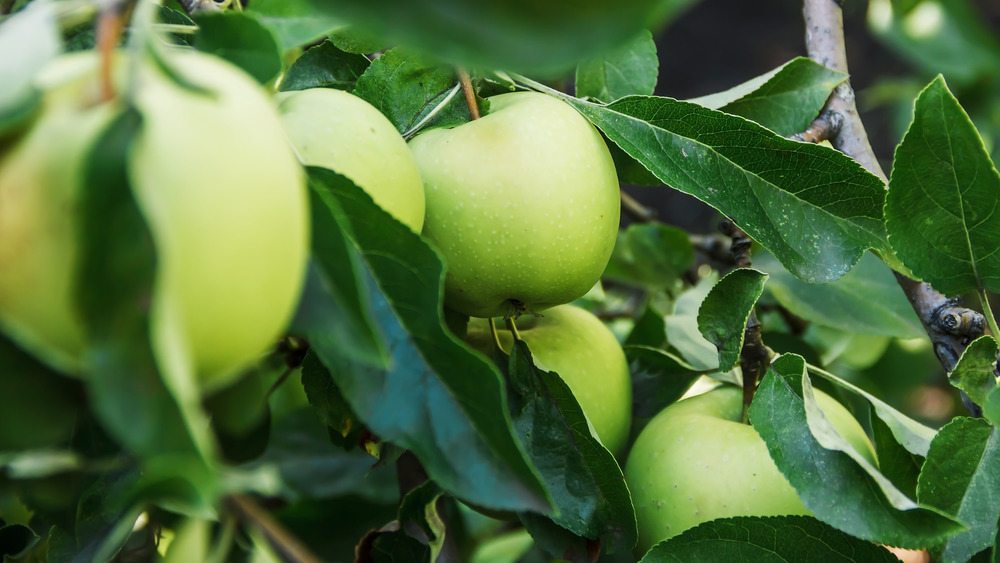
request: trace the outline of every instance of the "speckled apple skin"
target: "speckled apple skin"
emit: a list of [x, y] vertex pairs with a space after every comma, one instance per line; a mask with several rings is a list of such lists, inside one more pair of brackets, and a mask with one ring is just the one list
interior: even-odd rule
[[520, 302], [530, 311], [538, 311], [574, 300], [589, 291], [598, 280], [610, 258], [619, 224], [620, 206], [618, 181], [611, 155], [597, 130], [567, 103], [541, 93], [518, 92], [491, 97], [488, 116], [451, 129], [435, 129], [419, 135], [409, 143], [425, 184], [426, 212], [423, 234], [443, 253], [447, 269], [445, 293], [446, 305], [472, 317], [497, 317], [512, 312], [512, 301]]

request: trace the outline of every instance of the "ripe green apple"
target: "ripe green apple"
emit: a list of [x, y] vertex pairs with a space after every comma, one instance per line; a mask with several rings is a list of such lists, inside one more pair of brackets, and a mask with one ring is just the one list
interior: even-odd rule
[[343, 91], [323, 88], [316, 88], [279, 94], [279, 107], [288, 136], [300, 159], [304, 164], [325, 167], [347, 176], [366, 192], [376, 203], [418, 234], [423, 226], [425, 205], [423, 184], [418, 168], [403, 138], [389, 120], [373, 106], [358, 97]]
[[[168, 77], [158, 65], [147, 62], [128, 69], [124, 55], [113, 68], [120, 89], [132, 84], [132, 100], [144, 118], [130, 151], [128, 170], [130, 185], [153, 235], [158, 257], [150, 314], [153, 349], [161, 368], [193, 370], [205, 387], [221, 385], [274, 342], [284, 329], [298, 301], [308, 249], [308, 213], [303, 171], [288, 144], [272, 101], [259, 86], [237, 68], [217, 58], [191, 51], [171, 53], [167, 59], [176, 74], [207, 92], [185, 88]], [[40, 72], [36, 85], [45, 92], [40, 114], [28, 130], [0, 154], [0, 326], [31, 351], [68, 372], [84, 372], [85, 334], [74, 300], [80, 256], [77, 208], [89, 151], [103, 129], [122, 108], [120, 101], [102, 103], [99, 96], [98, 57], [93, 52], [62, 56]]]
[[599, 133], [587, 120], [561, 100], [539, 93], [517, 92], [491, 97], [489, 115], [451, 129], [434, 129], [419, 135], [409, 143], [424, 180], [427, 206], [423, 233], [442, 253], [446, 262], [445, 302], [452, 309], [473, 317], [498, 317], [524, 310], [537, 312], [581, 297], [597, 282], [609, 260], [618, 229], [620, 209], [619, 186], [613, 160]]
[[[763, 440], [751, 426], [742, 423], [742, 390], [726, 386], [674, 403], [655, 416], [637, 437], [626, 463], [625, 476], [635, 507], [639, 533], [636, 553], [641, 554], [660, 541], [674, 536], [701, 523], [719, 518], [741, 516], [809, 515], [798, 495], [774, 464]], [[874, 449], [865, 432], [844, 406], [816, 389], [815, 395], [820, 407], [834, 426], [856, 449], [874, 463]]]
[[[602, 443], [613, 453], [620, 453], [627, 440], [631, 423], [632, 393], [630, 374], [626, 359], [621, 347], [614, 335], [598, 318], [584, 309], [571, 305], [561, 305], [547, 310], [541, 318], [530, 315], [521, 316], [517, 323], [518, 332], [531, 351], [535, 364], [542, 369], [558, 373], [573, 393]], [[475, 348], [487, 354], [495, 345], [486, 319], [471, 319], [466, 339]], [[513, 344], [513, 338], [509, 331], [498, 327], [498, 335], [504, 351], [509, 353]]]

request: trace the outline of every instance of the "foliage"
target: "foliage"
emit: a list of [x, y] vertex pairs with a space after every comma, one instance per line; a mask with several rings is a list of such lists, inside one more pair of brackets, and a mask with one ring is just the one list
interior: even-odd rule
[[[606, 140], [627, 193], [653, 198], [680, 191], [730, 220], [752, 239], [751, 267], [735, 267], [727, 238], [691, 232], [631, 208], [600, 284], [575, 302], [600, 317], [621, 341], [633, 380], [632, 440], [660, 409], [719, 382], [744, 383], [742, 357], [754, 319], [770, 359], [746, 415], [812, 516], [744, 516], [708, 522], [636, 554], [636, 515], [621, 471], [627, 457], [605, 449], [578, 400], [559, 374], [539, 364], [523, 341], [487, 357], [464, 342], [468, 318], [443, 306], [448, 265], [431, 241], [388, 215], [352, 178], [324, 168], [302, 166], [310, 207], [309, 260], [297, 309], [280, 337], [225, 389], [199, 389], [170, 368], [180, 349], [158, 350], [151, 298], [166, 249], [156, 244], [127, 172], [146, 123], [126, 71], [113, 80], [112, 115], [77, 169], [86, 190], [73, 202], [80, 252], [67, 276], [88, 338], [81, 373], [73, 373], [38, 349], [4, 313], [8, 265], [20, 257], [0, 243], [0, 557], [16, 561], [174, 560], [179, 561], [280, 560], [309, 552], [323, 560], [420, 561], [687, 561], [691, 560], [892, 561], [885, 545], [927, 550], [940, 561], [996, 560], [1000, 498], [1000, 375], [991, 300], [1000, 288], [1000, 176], [994, 163], [1000, 144], [1000, 42], [966, 2], [872, 0], [867, 16], [874, 36], [918, 65], [914, 95], [884, 100], [909, 110], [887, 183], [833, 147], [790, 139], [810, 125], [848, 75], [801, 57], [726, 90], [687, 101], [660, 95], [658, 37], [693, 1], [577, 2], [571, 10], [557, 0], [480, 3], [451, 0], [253, 0], [188, 15], [177, 1], [136, 0], [123, 36], [108, 36], [127, 65], [154, 64], [195, 97], [214, 94], [187, 80], [172, 51], [196, 49], [237, 66], [268, 95], [317, 87], [349, 91], [378, 109], [405, 139], [472, 120], [469, 103], [488, 115], [491, 95], [528, 89], [552, 96], [582, 114]], [[0, 60], [0, 239], [28, 213], [18, 206], [19, 185], [3, 176], [25, 134], [46, 109], [44, 68], [63, 51], [99, 49], [108, 17], [96, 0], [77, 12], [49, 0], [0, 0], [0, 52], [24, 54]], [[953, 298], [972, 296], [994, 334], [961, 333], [963, 352], [945, 377], [927, 337], [936, 321], [916, 314], [890, 265]], [[874, 464], [834, 429], [815, 402], [814, 387], [836, 396], [853, 411], [873, 440]], [[982, 419], [954, 415], [959, 394], [982, 408]], [[914, 407], [916, 395], [945, 402], [944, 413]], [[474, 227], [494, 233], [504, 225], [502, 209], [494, 223]]]

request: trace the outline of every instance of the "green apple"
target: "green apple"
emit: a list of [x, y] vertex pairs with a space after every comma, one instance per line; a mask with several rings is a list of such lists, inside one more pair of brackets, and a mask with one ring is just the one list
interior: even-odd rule
[[[558, 373], [573, 393], [602, 443], [613, 453], [620, 453], [627, 440], [631, 423], [632, 393], [630, 374], [626, 359], [621, 347], [614, 335], [600, 320], [588, 311], [572, 305], [563, 305], [548, 309], [541, 318], [530, 315], [522, 316], [517, 323], [518, 332], [531, 351], [535, 364], [542, 369]], [[474, 347], [486, 353], [495, 345], [486, 319], [471, 319], [466, 339]], [[504, 351], [509, 353], [513, 344], [513, 338], [509, 331], [498, 328], [498, 335]]]
[[442, 253], [446, 262], [445, 303], [452, 309], [473, 317], [498, 317], [525, 310], [537, 312], [579, 298], [595, 285], [607, 264], [616, 239], [620, 212], [619, 187], [614, 164], [606, 145], [594, 127], [566, 103], [541, 93], [516, 92], [490, 97], [490, 114], [452, 129], [434, 129], [419, 135], [409, 143], [424, 180], [427, 206], [423, 233]]
[[[144, 119], [129, 154], [128, 173], [131, 188], [150, 228], [158, 253], [151, 307], [151, 336], [157, 361], [163, 369], [183, 369], [196, 374], [207, 388], [223, 384], [273, 343], [283, 331], [299, 298], [308, 250], [308, 213], [303, 171], [285, 139], [282, 124], [271, 99], [249, 76], [221, 59], [192, 51], [171, 53], [167, 60], [174, 72], [203, 91], [179, 85], [152, 62], [126, 67], [127, 57], [117, 59], [113, 69], [121, 90], [129, 86], [132, 100]], [[85, 335], [75, 304], [76, 278], [80, 256], [77, 209], [89, 151], [106, 125], [122, 108], [121, 101], [100, 102], [97, 54], [83, 53], [63, 56], [41, 71], [36, 85], [45, 92], [41, 112], [29, 130], [0, 153], [0, 326], [28, 349], [68, 372], [84, 373]]]
[[343, 91], [323, 88], [316, 88], [279, 94], [279, 107], [287, 133], [300, 159], [304, 164], [329, 168], [349, 178], [365, 191], [376, 203], [418, 234], [423, 226], [425, 205], [423, 185], [419, 170], [403, 138], [389, 120], [373, 106], [358, 97]]
[[[641, 554], [660, 541], [674, 536], [701, 523], [719, 518], [741, 516], [809, 515], [798, 495], [774, 464], [763, 440], [751, 426], [742, 423], [742, 390], [726, 386], [677, 402], [660, 412], [637, 437], [626, 463], [625, 476], [635, 507], [639, 533], [636, 553]], [[820, 407], [837, 430], [861, 453], [874, 462], [874, 449], [865, 432], [845, 407], [817, 389], [815, 395]]]

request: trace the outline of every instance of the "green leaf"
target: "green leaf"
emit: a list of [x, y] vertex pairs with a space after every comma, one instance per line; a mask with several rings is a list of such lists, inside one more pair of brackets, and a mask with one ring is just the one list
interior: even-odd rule
[[3, 525], [3, 520], [0, 518], [0, 560], [5, 561], [9, 558], [14, 559], [18, 559], [38, 543], [40, 538], [32, 529], [27, 526], [20, 524]]
[[996, 374], [998, 343], [991, 335], [984, 335], [971, 343], [963, 352], [953, 371], [947, 375], [952, 385], [965, 392], [975, 404], [982, 405], [986, 403], [988, 395], [999, 387]]
[[801, 357], [790, 355], [777, 360], [760, 385], [749, 411], [750, 421], [767, 444], [769, 451], [777, 466], [793, 486], [807, 508], [821, 521], [858, 538], [909, 548], [922, 548], [934, 545], [963, 529], [961, 525], [933, 509], [919, 507], [908, 510], [897, 510], [865, 471], [844, 453], [825, 449], [810, 432], [806, 411], [798, 386], [806, 367]]
[[274, 37], [266, 27], [251, 15], [238, 12], [207, 12], [195, 18], [199, 27], [194, 37], [193, 46], [198, 50], [215, 55], [232, 63], [244, 70], [261, 84], [268, 84], [281, 72], [282, 64], [281, 55]]
[[303, 45], [309, 44], [329, 34], [336, 29], [343, 27], [345, 24], [336, 11], [330, 8], [324, 0], [254, 0], [245, 8], [246, 12], [252, 14], [273, 33], [281, 52]]
[[947, 295], [956, 295], [975, 290], [1000, 291], [1000, 229], [993, 218], [1000, 204], [1000, 178], [972, 122], [939, 76], [924, 89], [916, 101], [913, 120], [895, 154], [885, 207], [886, 225], [892, 247], [899, 259], [917, 276]]
[[600, 101], [612, 101], [630, 95], [652, 95], [657, 82], [659, 63], [656, 51], [656, 45], [650, 32], [644, 29], [627, 42], [597, 56], [588, 59], [578, 64], [575, 77], [576, 96], [583, 98], [590, 97]]
[[919, 456], [926, 456], [936, 431], [912, 419], [890, 406], [880, 399], [849, 382], [829, 372], [811, 365], [807, 367], [810, 371], [864, 398], [873, 406], [878, 417], [887, 424], [896, 440], [908, 451]]
[[609, 552], [632, 548], [637, 536], [634, 512], [622, 472], [613, 456], [592, 433], [590, 424], [570, 389], [557, 374], [534, 367], [528, 345], [516, 339], [509, 358], [508, 375], [512, 391], [510, 403], [515, 428], [530, 458], [539, 469], [553, 498], [557, 513], [551, 517], [553, 522], [578, 537], [601, 541], [601, 545]]
[[[353, 93], [367, 101], [382, 112], [396, 127], [399, 132], [408, 136], [419, 129], [431, 126], [455, 126], [470, 120], [469, 110], [453, 70], [436, 64], [405, 50], [397, 48], [388, 51], [372, 63], [358, 79]], [[480, 110], [484, 115], [489, 108], [480, 101]]]
[[693, 104], [667, 98], [631, 96], [604, 106], [572, 98], [565, 98], [622, 149], [653, 172], [665, 184], [700, 199], [726, 215], [798, 277], [813, 284], [841, 278], [859, 259], [866, 248], [883, 248], [885, 236], [881, 212], [885, 195], [883, 182], [849, 158], [827, 147], [787, 140], [750, 121]]
[[357, 442], [364, 427], [352, 410], [347, 400], [335, 384], [328, 370], [317, 358], [315, 352], [311, 351], [305, 357], [302, 367], [302, 382], [310, 404], [315, 408], [323, 422], [327, 426], [330, 436], [334, 443], [345, 449], [351, 449]]
[[0, 53], [18, 53], [17, 56], [4, 56], [0, 62], [0, 76], [5, 77], [0, 83], [0, 137], [21, 124], [32, 115], [39, 102], [40, 92], [32, 85], [35, 74], [60, 52], [62, 42], [57, 20], [56, 4], [48, 2], [34, 2], [25, 9], [5, 19], [0, 27]]
[[1000, 65], [1000, 42], [981, 10], [986, 7], [977, 9], [974, 3], [966, 0], [911, 2], [901, 2], [897, 0], [872, 0], [868, 13], [869, 30], [901, 56], [927, 74], [943, 72], [950, 82], [969, 87], [978, 80], [989, 80], [995, 76]]
[[359, 29], [386, 40], [386, 44], [407, 45], [435, 56], [451, 65], [561, 75], [582, 59], [607, 50], [629, 39], [644, 27], [655, 27], [666, 11], [662, 0], [637, 0], [624, 3], [610, 4], [604, 0], [579, 0], [570, 8], [560, 0], [510, 0], [503, 2], [471, 2], [463, 0], [314, 0], [331, 11], [346, 18]]
[[676, 356], [655, 347], [636, 345], [625, 345], [623, 349], [629, 364], [633, 388], [633, 416], [639, 418], [652, 417], [668, 405], [679, 399], [691, 386], [701, 373]]
[[348, 91], [353, 90], [358, 79], [370, 65], [370, 61], [362, 55], [348, 53], [341, 50], [328, 40], [305, 51], [291, 66], [285, 74], [280, 84], [279, 91], [291, 91], [319, 87], [331, 88]]
[[399, 506], [398, 521], [403, 522], [409, 521], [416, 523], [428, 538], [428, 546], [430, 550], [430, 561], [437, 561], [445, 540], [446, 528], [445, 524], [438, 512], [438, 501], [444, 492], [434, 481], [427, 481], [408, 492], [403, 498]]
[[620, 232], [610, 261], [601, 277], [653, 289], [665, 288], [672, 289], [694, 262], [694, 252], [688, 235], [685, 231], [659, 223], [630, 225], [625, 231]]
[[983, 409], [983, 414], [989, 421], [995, 425], [1000, 425], [1000, 386], [989, 393], [985, 403], [981, 405]]
[[635, 345], [636, 346], [646, 346], [656, 348], [660, 347], [665, 343], [666, 335], [666, 329], [664, 316], [651, 306], [647, 305], [644, 309], [642, 315], [636, 320], [632, 330], [624, 341], [623, 346]]
[[881, 419], [876, 416], [870, 418], [873, 434], [873, 443], [875, 447], [880, 471], [895, 484], [898, 489], [910, 498], [917, 498], [917, 481], [924, 458], [908, 451], [897, 442], [887, 424]]
[[672, 313], [664, 317], [667, 342], [672, 349], [677, 351], [685, 361], [699, 371], [713, 371], [718, 369], [718, 351], [714, 345], [703, 337], [698, 328], [698, 313], [704, 300], [717, 282], [717, 274], [714, 273], [698, 281], [696, 285], [683, 293], [675, 300]]
[[797, 57], [784, 65], [725, 91], [688, 101], [752, 120], [785, 137], [804, 131], [817, 116], [835, 87], [847, 79], [847, 75], [819, 64], [808, 58]]
[[317, 346], [310, 335], [311, 344], [354, 410], [379, 437], [415, 452], [433, 480], [456, 495], [482, 506], [504, 510], [548, 510], [544, 488], [514, 436], [507, 409], [505, 393], [498, 370], [468, 348], [444, 328], [441, 310], [443, 269], [440, 257], [417, 235], [376, 206], [364, 192], [347, 179], [323, 168], [309, 168], [310, 188], [318, 195], [327, 218], [313, 216], [333, 225], [328, 231], [347, 230], [366, 267], [362, 272], [367, 284], [366, 305], [373, 311], [377, 327], [392, 355], [390, 368], [360, 364], [344, 354], [339, 346]]
[[375, 466], [376, 460], [362, 449], [356, 448], [348, 452], [331, 444], [322, 422], [312, 409], [301, 409], [275, 421], [271, 439], [263, 456], [255, 462], [254, 466], [273, 467], [280, 473], [283, 496], [294, 503], [301, 503], [302, 499], [328, 499], [352, 495], [375, 503], [396, 505], [399, 501], [398, 485], [395, 472], [391, 466]]
[[919, 477], [917, 491], [920, 502], [937, 507], [953, 515], [970, 529], [947, 539], [939, 560], [944, 563], [968, 561], [972, 556], [994, 544], [997, 533], [997, 523], [1000, 516], [1000, 438], [996, 428], [983, 419], [957, 418], [941, 429], [933, 441]]
[[859, 563], [898, 562], [897, 558], [885, 548], [846, 534], [813, 518], [802, 516], [778, 516], [774, 517], [737, 517], [713, 520], [702, 524], [655, 546], [641, 559], [641, 563], [661, 563], [697, 561], [750, 561], [761, 563], [855, 562]]
[[703, 301], [698, 313], [698, 329], [707, 340], [715, 345], [719, 356], [719, 368], [722, 372], [731, 370], [739, 360], [743, 345], [747, 321], [757, 301], [761, 295], [768, 275], [752, 269], [735, 269], [719, 280]]
[[781, 305], [797, 316], [810, 322], [856, 334], [889, 336], [900, 338], [923, 338], [925, 333], [919, 320], [887, 265], [870, 253], [866, 253], [854, 268], [840, 279], [826, 284], [808, 284], [795, 277], [770, 255], [761, 253], [754, 256], [754, 267], [771, 274], [766, 287]]
[[137, 455], [151, 457], [178, 455], [186, 458], [201, 459], [212, 451], [206, 420], [198, 405], [182, 399], [175, 391], [186, 384], [172, 379], [194, 376], [190, 374], [159, 373], [150, 342], [149, 312], [157, 257], [152, 236], [130, 188], [127, 154], [141, 126], [141, 116], [135, 109], [127, 109], [111, 122], [88, 156], [80, 207], [81, 258], [76, 300], [87, 331], [88, 348], [86, 355], [87, 375], [86, 380], [91, 406], [110, 434]]

